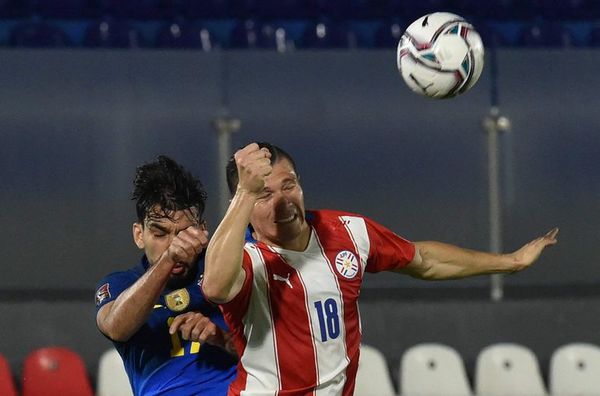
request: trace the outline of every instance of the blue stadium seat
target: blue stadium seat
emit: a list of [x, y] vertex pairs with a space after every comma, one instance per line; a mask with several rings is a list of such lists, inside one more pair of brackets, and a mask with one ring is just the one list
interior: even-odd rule
[[568, 47], [572, 45], [573, 40], [569, 32], [561, 22], [555, 22], [545, 21], [526, 25], [522, 29], [519, 39], [519, 45], [525, 47], [549, 47], [553, 48]]
[[387, 21], [380, 24], [375, 33], [374, 40], [374, 47], [379, 48], [396, 48], [401, 37], [404, 31], [408, 25], [405, 22], [398, 20], [394, 21]]
[[174, 21], [162, 27], [157, 33], [155, 40], [155, 46], [159, 48], [186, 49], [199, 49], [205, 51], [211, 51], [214, 46], [213, 38], [210, 32], [207, 28], [201, 26], [197, 26], [180, 21]]
[[9, 45], [13, 47], [46, 48], [68, 47], [72, 44], [69, 39], [66, 33], [56, 26], [43, 21], [34, 21], [21, 23], [17, 25], [12, 29], [9, 40]]
[[260, 26], [257, 45], [259, 48], [272, 49], [280, 52], [284, 52], [296, 46], [293, 40], [288, 34], [285, 27], [276, 24], [266, 23]]
[[303, 35], [301, 47], [306, 48], [324, 49], [327, 48], [348, 48], [353, 46], [353, 41], [355, 41], [352, 31], [348, 29], [346, 25], [342, 23], [338, 24], [331, 22], [321, 21], [308, 25]]
[[497, 47], [507, 47], [514, 46], [512, 42], [508, 37], [509, 35], [506, 31], [506, 27], [501, 24], [496, 24], [492, 25], [483, 20], [477, 20], [472, 22], [475, 28], [479, 34], [483, 42], [484, 46], [488, 48]]
[[253, 19], [247, 19], [243, 21], [239, 21], [233, 29], [229, 40], [231, 48], [256, 48], [258, 45], [258, 40], [260, 27], [258, 22]]
[[130, 25], [124, 20], [116, 20], [112, 18], [103, 18], [91, 23], [88, 27], [85, 34], [83, 45], [87, 47], [96, 48], [136, 48], [145, 46], [145, 43], [139, 32]]
[[600, 47], [600, 26], [596, 26], [590, 30], [589, 37], [589, 46], [594, 47]]

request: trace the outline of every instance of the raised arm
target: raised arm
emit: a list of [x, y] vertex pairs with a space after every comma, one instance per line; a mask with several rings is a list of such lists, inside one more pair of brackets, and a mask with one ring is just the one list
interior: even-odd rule
[[200, 253], [207, 243], [207, 233], [193, 226], [181, 231], [173, 239], [168, 249], [162, 254], [157, 263], [151, 266], [142, 277], [118, 296], [114, 301], [108, 303], [98, 310], [96, 321], [100, 331], [114, 341], [126, 342], [146, 321], [151, 313], [153, 308], [168, 280], [173, 266], [180, 261], [189, 261]]
[[455, 246], [438, 242], [427, 241], [415, 243], [416, 247], [415, 258], [407, 267], [399, 271], [420, 279], [433, 280], [455, 279], [484, 274], [501, 273], [509, 273], [523, 270], [535, 262], [546, 247], [557, 243], [558, 228], [554, 228], [544, 235], [533, 240], [514, 252], [506, 254], [495, 254], [465, 249]]
[[239, 179], [236, 192], [223, 219], [217, 228], [210, 241], [206, 252], [204, 278], [202, 285], [204, 296], [216, 303], [226, 303], [235, 297], [241, 289], [245, 278], [245, 272], [242, 267], [243, 251], [245, 240], [245, 234], [255, 203], [265, 184], [265, 177], [271, 173], [270, 152], [266, 149], [260, 149], [256, 143], [252, 143], [235, 153], [234, 157], [237, 165]]

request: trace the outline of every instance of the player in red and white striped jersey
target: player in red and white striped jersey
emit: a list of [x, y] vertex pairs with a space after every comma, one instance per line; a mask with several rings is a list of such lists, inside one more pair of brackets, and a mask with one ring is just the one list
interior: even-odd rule
[[[233, 335], [240, 359], [237, 377], [230, 386], [229, 395], [316, 395], [353, 395], [361, 335], [358, 298], [364, 272], [394, 271], [425, 279], [450, 279], [482, 274], [519, 271], [531, 265], [548, 245], [555, 244], [558, 230], [554, 229], [512, 253], [499, 255], [469, 250], [437, 242], [410, 242], [377, 223], [360, 215], [328, 210], [305, 211], [302, 191], [293, 158], [275, 145], [252, 143], [237, 152], [228, 166], [228, 181], [233, 197], [227, 213], [210, 241], [206, 255], [203, 289], [205, 296], [219, 304]], [[251, 242], [245, 241], [248, 224], [251, 232]]]

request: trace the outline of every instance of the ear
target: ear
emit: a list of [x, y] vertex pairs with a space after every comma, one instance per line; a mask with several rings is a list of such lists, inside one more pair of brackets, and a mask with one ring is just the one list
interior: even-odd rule
[[132, 231], [133, 237], [134, 242], [139, 249], [143, 249], [145, 248], [145, 244], [143, 238], [143, 228], [142, 224], [135, 222], [137, 223], [133, 223]]

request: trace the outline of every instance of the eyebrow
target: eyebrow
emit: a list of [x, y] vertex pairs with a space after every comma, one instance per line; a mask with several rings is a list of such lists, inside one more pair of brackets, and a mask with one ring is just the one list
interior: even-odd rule
[[148, 223], [147, 224], [148, 228], [154, 228], [165, 233], [170, 233], [170, 230], [166, 227], [154, 222], [150, 222]]

